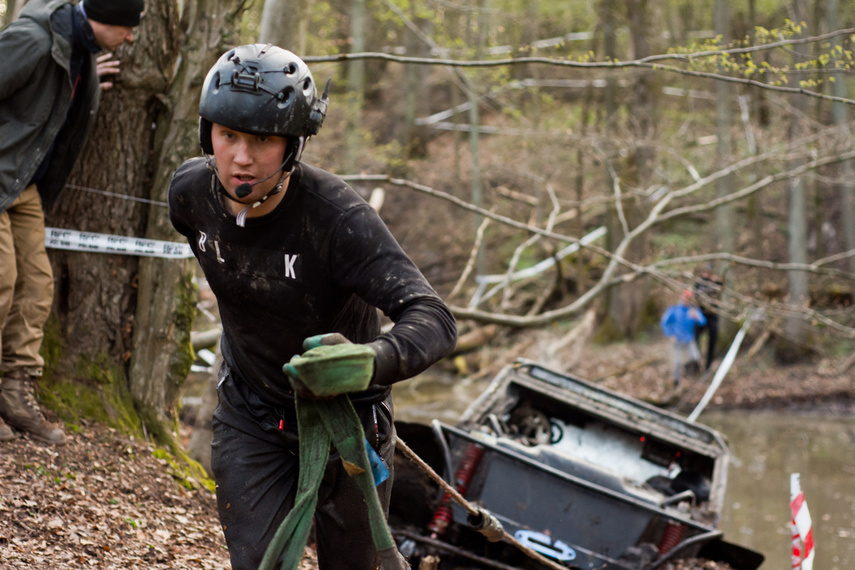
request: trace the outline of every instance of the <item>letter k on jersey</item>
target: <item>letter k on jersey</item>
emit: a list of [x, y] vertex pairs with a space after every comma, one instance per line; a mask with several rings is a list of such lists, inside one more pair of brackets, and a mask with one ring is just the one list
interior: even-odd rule
[[285, 277], [288, 278], [296, 279], [295, 266], [298, 256], [298, 254], [291, 255], [287, 254], [284, 254], [284, 269]]

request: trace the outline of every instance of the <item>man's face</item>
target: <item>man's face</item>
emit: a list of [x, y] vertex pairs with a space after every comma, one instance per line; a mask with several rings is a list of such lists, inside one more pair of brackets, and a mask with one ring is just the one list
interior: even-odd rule
[[276, 172], [281, 168], [286, 148], [286, 139], [282, 137], [250, 134], [225, 127], [215, 122], [212, 126], [212, 145], [220, 181], [231, 197], [236, 198], [235, 189], [242, 184], [250, 184], [252, 189], [251, 194], [236, 200], [248, 204], [255, 202], [268, 194], [278, 182], [281, 176]]
[[95, 21], [89, 20], [97, 43], [103, 50], [110, 51], [114, 50], [126, 42], [133, 43], [133, 34], [134, 28], [130, 27], [109, 25]]

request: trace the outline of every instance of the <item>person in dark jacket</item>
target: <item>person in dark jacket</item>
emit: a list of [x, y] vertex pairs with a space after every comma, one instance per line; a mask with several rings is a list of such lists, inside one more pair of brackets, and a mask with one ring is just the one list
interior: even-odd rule
[[707, 264], [701, 270], [695, 282], [694, 287], [700, 310], [706, 321], [706, 325], [695, 327], [695, 340], [700, 348], [700, 338], [706, 332], [707, 338], [705, 365], [705, 370], [709, 370], [716, 356], [716, 348], [719, 332], [717, 306], [724, 284], [722, 278], [715, 273], [711, 264]]
[[[375, 210], [338, 176], [299, 161], [306, 141], [320, 129], [326, 113], [327, 95], [320, 97], [307, 65], [293, 53], [275, 46], [255, 44], [237, 47], [224, 54], [208, 73], [200, 100], [200, 140], [205, 156], [186, 161], [175, 173], [168, 194], [171, 222], [186, 237], [216, 297], [223, 327], [218, 403], [213, 420], [212, 469], [216, 483], [219, 514], [234, 570], [256, 570], [281, 522], [295, 506], [299, 458], [296, 402], [319, 393], [282, 371], [293, 357], [308, 355], [312, 345], [357, 345], [369, 359], [363, 388], [346, 391], [371, 446], [391, 468], [395, 439], [390, 385], [422, 372], [454, 349], [458, 329], [450, 311], [391, 234]], [[314, 517], [320, 569], [363, 570], [375, 568], [384, 555], [373, 546], [364, 496], [333, 451], [324, 470]], [[383, 508], [388, 508], [392, 477], [377, 486]], [[378, 308], [395, 324], [381, 334]]]
[[39, 352], [43, 336], [43, 326], [49, 312], [53, 295], [53, 278], [45, 247], [44, 209], [57, 199], [93, 124], [99, 101], [99, 75], [119, 71], [115, 62], [96, 58], [101, 50], [112, 50], [133, 39], [133, 30], [140, 22], [144, 0], [85, 0], [78, 5], [66, 0], [32, 0], [24, 7], [18, 19], [0, 31], [0, 211], [0, 322], [2, 326], [0, 376], [0, 441], [15, 438], [10, 425], [50, 444], [63, 444], [66, 438], [61, 428], [46, 421], [35, 398], [37, 383], [43, 372], [44, 361]]

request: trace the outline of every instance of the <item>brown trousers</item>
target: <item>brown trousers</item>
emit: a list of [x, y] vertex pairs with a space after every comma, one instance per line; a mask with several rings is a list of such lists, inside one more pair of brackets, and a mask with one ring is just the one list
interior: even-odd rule
[[29, 374], [41, 375], [44, 360], [39, 353], [44, 334], [43, 327], [51, 309], [53, 294], [53, 276], [45, 246], [45, 226], [41, 200], [35, 185], [31, 185], [19, 196], [5, 212], [0, 213], [0, 321], [2, 328], [0, 339], [0, 373], [5, 374], [12, 370], [23, 369]]

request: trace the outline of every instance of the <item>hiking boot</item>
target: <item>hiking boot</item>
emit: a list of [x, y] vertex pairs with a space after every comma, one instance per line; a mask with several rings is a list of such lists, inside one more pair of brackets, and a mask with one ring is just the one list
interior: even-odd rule
[[0, 441], [8, 441], [16, 438], [15, 437], [14, 434], [9, 426], [5, 424], [1, 416], [0, 419]]
[[54, 424], [47, 422], [41, 411], [35, 396], [36, 384], [36, 379], [21, 371], [12, 371], [3, 377], [0, 389], [0, 415], [13, 427], [27, 432], [37, 439], [50, 444], [59, 445], [66, 443], [66, 438], [61, 428]]
[[[0, 441], [7, 441], [11, 440], [15, 438], [14, 434], [9, 426], [8, 427], [0, 416]], [[0, 390], [2, 390], [2, 379], [0, 379]]]

